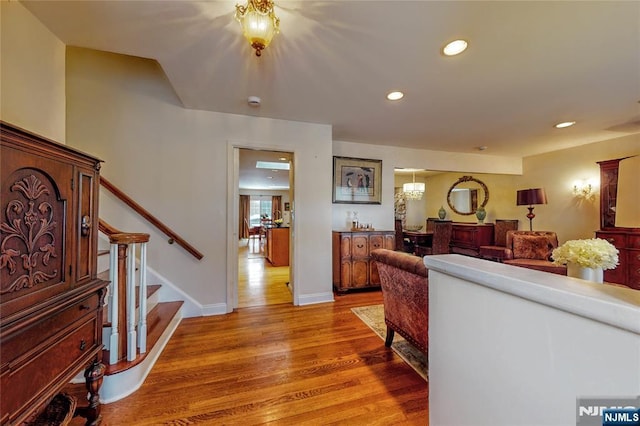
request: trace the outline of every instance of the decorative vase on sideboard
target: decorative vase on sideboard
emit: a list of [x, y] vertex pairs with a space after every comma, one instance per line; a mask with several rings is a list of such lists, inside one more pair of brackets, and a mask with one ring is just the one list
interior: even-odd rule
[[475, 213], [479, 224], [483, 224], [486, 217], [486, 211], [484, 208], [480, 207], [478, 207]]
[[444, 220], [446, 216], [446, 212], [442, 205], [438, 212], [438, 216], [440, 220]]
[[598, 283], [603, 283], [603, 268], [593, 268], [583, 267], [576, 263], [568, 262], [567, 265], [567, 276], [577, 278]]

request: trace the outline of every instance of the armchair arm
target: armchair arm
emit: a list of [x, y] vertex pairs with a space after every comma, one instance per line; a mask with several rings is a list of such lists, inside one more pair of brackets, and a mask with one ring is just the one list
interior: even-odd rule
[[506, 248], [504, 251], [504, 259], [506, 260], [510, 260], [514, 258], [512, 249]]

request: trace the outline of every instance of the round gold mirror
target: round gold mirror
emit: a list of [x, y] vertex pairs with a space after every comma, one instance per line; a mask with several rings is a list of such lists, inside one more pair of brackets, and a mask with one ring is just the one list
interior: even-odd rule
[[449, 206], [455, 213], [463, 215], [470, 215], [475, 214], [476, 210], [480, 207], [484, 208], [489, 199], [489, 192], [487, 186], [481, 181], [470, 176], [463, 176], [450, 187], [447, 196], [447, 202]]

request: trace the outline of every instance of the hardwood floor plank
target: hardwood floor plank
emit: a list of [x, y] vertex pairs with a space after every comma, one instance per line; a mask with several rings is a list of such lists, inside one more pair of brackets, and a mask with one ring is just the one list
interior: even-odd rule
[[103, 425], [371, 425], [428, 425], [428, 384], [390, 349], [384, 346], [384, 342], [351, 311], [352, 307], [383, 303], [379, 290], [335, 295], [336, 302], [294, 307], [291, 302], [242, 308], [228, 315], [183, 319], [141, 388], [126, 399], [102, 406]]

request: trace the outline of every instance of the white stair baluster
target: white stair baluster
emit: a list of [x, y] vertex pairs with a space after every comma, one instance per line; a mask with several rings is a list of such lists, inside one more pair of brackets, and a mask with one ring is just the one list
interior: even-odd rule
[[118, 324], [118, 308], [119, 304], [118, 283], [118, 244], [111, 244], [110, 249], [110, 269], [109, 273], [111, 284], [110, 282], [110, 291], [108, 305], [108, 319], [111, 323], [111, 332], [109, 340], [109, 364], [114, 364], [118, 362], [119, 345], [118, 344], [119, 339]]
[[140, 272], [139, 295], [139, 311], [138, 336], [138, 345], [140, 353], [146, 353], [147, 327], [147, 285], [146, 262], [146, 255], [147, 243], [142, 243], [140, 250]]
[[127, 361], [133, 361], [136, 357], [136, 346], [137, 342], [136, 331], [136, 294], [135, 290], [136, 284], [135, 275], [135, 246], [137, 245], [133, 243], [129, 245], [129, 251], [127, 259], [127, 331]]

